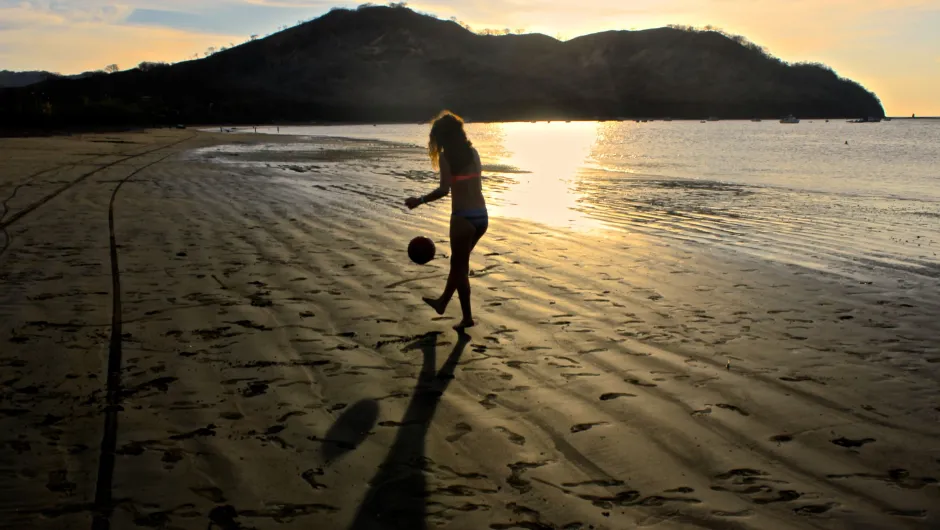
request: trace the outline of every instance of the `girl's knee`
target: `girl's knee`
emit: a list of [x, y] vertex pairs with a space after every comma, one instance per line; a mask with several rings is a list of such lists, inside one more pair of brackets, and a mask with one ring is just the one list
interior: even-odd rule
[[451, 267], [452, 269], [456, 267], [465, 268], [469, 268], [469, 254], [462, 253], [452, 253], [451, 260]]

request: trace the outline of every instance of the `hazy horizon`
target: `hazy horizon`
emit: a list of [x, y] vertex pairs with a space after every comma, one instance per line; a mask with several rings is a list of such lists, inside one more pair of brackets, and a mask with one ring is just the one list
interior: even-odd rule
[[[475, 0], [451, 2], [433, 0], [408, 4], [409, 8], [445, 19], [453, 16], [477, 30], [506, 28], [565, 39], [606, 30], [646, 29], [676, 24], [700, 27], [710, 25], [730, 33], [741, 34], [783, 60], [823, 62], [841, 75], [859, 82], [879, 96], [888, 116], [940, 115], [940, 36], [934, 29], [940, 26], [940, 0], [876, 0], [768, 1], [759, 6], [737, 0], [640, 0], [626, 9], [613, 0], [600, 0], [574, 7], [560, 0], [513, 0], [496, 6]], [[209, 48], [243, 44], [252, 34], [262, 37], [303, 20], [318, 18], [334, 7], [355, 8], [359, 3], [305, 0], [125, 0], [120, 4], [109, 0], [0, 0], [0, 70], [41, 70], [72, 74], [118, 64], [121, 69], [132, 68], [142, 61], [176, 62], [202, 55]]]

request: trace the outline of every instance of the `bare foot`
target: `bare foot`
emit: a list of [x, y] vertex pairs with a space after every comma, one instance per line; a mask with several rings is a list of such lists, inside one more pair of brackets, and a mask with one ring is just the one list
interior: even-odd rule
[[437, 312], [438, 315], [443, 315], [446, 308], [446, 304], [442, 304], [438, 299], [427, 297], [422, 297], [423, 301]]
[[457, 330], [458, 332], [462, 332], [464, 329], [472, 327], [476, 324], [473, 319], [464, 318], [461, 322], [453, 326], [453, 329]]

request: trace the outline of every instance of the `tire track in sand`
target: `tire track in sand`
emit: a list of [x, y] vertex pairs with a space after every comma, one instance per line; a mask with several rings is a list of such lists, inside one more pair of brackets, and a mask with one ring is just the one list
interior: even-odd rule
[[[107, 370], [105, 421], [101, 444], [94, 503], [93, 530], [108, 530], [113, 509], [112, 487], [115, 462], [115, 455], [121, 385], [120, 376], [122, 360], [122, 324], [120, 275], [115, 234], [114, 205], [118, 193], [123, 185], [136, 175], [176, 154], [172, 152], [156, 160], [139, 167], [122, 179], [113, 190], [109, 201], [108, 212], [110, 260], [112, 283], [112, 317]], [[125, 159], [135, 158], [162, 149], [178, 145], [197, 136], [193, 135], [182, 140], [165, 145]], [[92, 174], [112, 166], [118, 162], [116, 162], [101, 167], [81, 177], [69, 185], [61, 189], [57, 194]]]
[[[18, 193], [24, 187], [31, 184], [35, 178], [44, 175], [65, 169], [72, 169], [89, 161], [99, 158], [122, 156], [127, 152], [121, 152], [119, 153], [109, 153], [96, 155], [73, 162], [61, 164], [34, 172], [28, 175], [20, 182], [14, 186], [12, 191], [0, 204], [2, 211], [0, 211], [0, 223], [3, 223], [9, 212], [9, 203]], [[7, 224], [3, 224], [0, 228], [0, 233], [4, 234], [4, 242], [2, 247], [0, 247], [0, 257], [5, 253], [12, 241], [12, 237], [7, 230]]]
[[[159, 146], [137, 154], [125, 156], [114, 161], [100, 166], [81, 175], [75, 179], [12, 215], [6, 220], [0, 222], [0, 230], [4, 230], [27, 215], [69, 189], [85, 180], [92, 175], [126, 161], [144, 156], [153, 152], [168, 148], [173, 147], [193, 138], [195, 134], [182, 140]], [[36, 173], [34, 176], [56, 169], [66, 166], [64, 165], [53, 168]]]

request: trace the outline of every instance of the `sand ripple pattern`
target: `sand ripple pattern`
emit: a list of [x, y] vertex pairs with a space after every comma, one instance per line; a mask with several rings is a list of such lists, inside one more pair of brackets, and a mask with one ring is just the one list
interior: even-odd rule
[[[313, 149], [257, 154], [242, 144], [238, 162], [203, 157], [225, 138], [205, 134], [202, 151], [183, 153], [146, 169], [124, 185], [114, 203], [115, 239], [120, 258], [123, 364], [114, 476], [113, 528], [461, 528], [473, 529], [708, 528], [931, 528], [940, 524], [936, 501], [940, 464], [937, 398], [940, 363], [935, 320], [939, 296], [913, 276], [853, 280], [744, 253], [724, 252], [652, 228], [595, 236], [497, 217], [471, 261], [478, 325], [466, 340], [450, 332], [457, 307], [441, 318], [424, 309], [419, 298], [440, 288], [447, 270], [446, 203], [406, 213], [401, 198], [433, 183], [398, 150], [333, 140]], [[101, 435], [111, 305], [107, 208], [115, 184], [128, 173], [116, 166], [73, 187], [9, 229], [13, 239], [0, 259], [3, 387], [0, 397], [0, 527], [88, 528]], [[442, 255], [424, 267], [408, 262], [404, 243], [416, 234], [432, 234]], [[699, 213], [674, 231], [717, 231], [723, 223]], [[35, 161], [21, 160], [19, 176], [36, 172]]]

